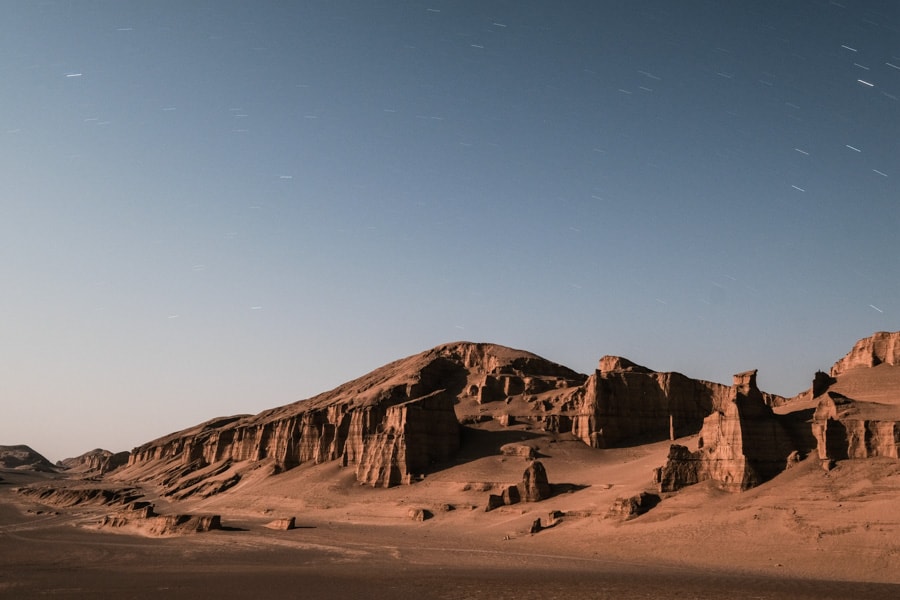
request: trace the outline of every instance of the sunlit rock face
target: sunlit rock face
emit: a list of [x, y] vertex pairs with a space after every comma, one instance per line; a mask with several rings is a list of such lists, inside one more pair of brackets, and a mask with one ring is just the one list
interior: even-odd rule
[[900, 365], [900, 332], [877, 332], [871, 336], [858, 341], [850, 352], [832, 366], [830, 373], [831, 377], [837, 377], [854, 368], [867, 367], [872, 367], [882, 364], [894, 366]]
[[657, 470], [656, 477], [660, 490], [667, 493], [711, 478], [728, 491], [741, 491], [757, 485], [775, 476], [786, 467], [789, 455], [797, 449], [797, 441], [783, 421], [766, 402], [756, 383], [756, 370], [735, 375], [728, 401], [704, 419], [698, 442], [698, 448], [694, 453], [683, 446], [673, 445], [666, 465]]
[[577, 414], [573, 421], [573, 434], [592, 447], [599, 448], [613, 447], [627, 440], [649, 441], [674, 438], [695, 433], [699, 430], [705, 417], [724, 406], [731, 393], [731, 388], [725, 385], [692, 379], [679, 373], [658, 373], [619, 357], [604, 356], [600, 361], [599, 367], [585, 384], [583, 397]]
[[829, 469], [839, 460], [875, 457], [900, 458], [900, 332], [878, 332], [858, 341], [850, 352], [833, 365], [827, 378], [817, 374], [818, 386], [814, 381], [813, 392], [817, 401], [811, 429], [816, 439], [818, 456], [825, 468]]

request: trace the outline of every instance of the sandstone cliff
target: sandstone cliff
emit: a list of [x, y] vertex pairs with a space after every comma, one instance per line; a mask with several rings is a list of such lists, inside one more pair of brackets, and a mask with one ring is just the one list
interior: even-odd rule
[[817, 443], [818, 457], [828, 469], [838, 460], [883, 456], [897, 458], [900, 453], [900, 332], [879, 332], [857, 342], [851, 351], [832, 366], [829, 377], [818, 373], [812, 389], [816, 404], [812, 427]]
[[76, 457], [67, 458], [58, 462], [57, 466], [70, 470], [90, 474], [102, 475], [128, 463], [129, 453], [127, 451], [116, 453], [106, 450], [97, 448]]
[[830, 373], [832, 377], [837, 377], [852, 369], [862, 367], [872, 367], [882, 364], [896, 366], [900, 365], [900, 332], [879, 332], [858, 341], [850, 352], [832, 366]]
[[727, 491], [741, 491], [757, 485], [775, 476], [786, 467], [788, 456], [797, 449], [798, 439], [791, 432], [785, 417], [777, 416], [766, 403], [756, 384], [756, 370], [735, 375], [728, 400], [704, 419], [698, 442], [698, 451], [692, 452], [683, 446], [673, 445], [666, 465], [657, 470], [656, 479], [661, 492], [673, 491], [711, 478]]
[[613, 447], [627, 440], [642, 441], [669, 439], [695, 433], [699, 430], [705, 417], [724, 407], [731, 394], [731, 388], [721, 384], [692, 379], [678, 373], [658, 373], [619, 357], [604, 356], [600, 361], [599, 367], [584, 385], [584, 390], [573, 424], [572, 433], [591, 446], [597, 448]]

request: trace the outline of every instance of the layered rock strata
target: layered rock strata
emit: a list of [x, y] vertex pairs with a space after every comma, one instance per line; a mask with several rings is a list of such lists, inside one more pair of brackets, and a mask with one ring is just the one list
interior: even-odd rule
[[735, 375], [729, 399], [726, 403], [704, 419], [698, 442], [698, 450], [692, 452], [684, 446], [672, 445], [666, 466], [657, 470], [655, 478], [661, 492], [673, 491], [711, 478], [727, 491], [741, 491], [757, 485], [775, 476], [786, 468], [788, 458], [796, 449], [796, 441], [784, 419], [774, 413], [763, 397], [756, 384], [756, 370]]
[[877, 457], [900, 458], [900, 332], [879, 332], [858, 341], [850, 352], [835, 363], [827, 376], [818, 373], [811, 389], [817, 402], [812, 421], [812, 432], [816, 439], [818, 456], [825, 468], [830, 469], [838, 460]]
[[586, 377], [532, 354], [495, 345], [460, 342], [446, 345], [393, 363], [313, 398], [251, 416], [245, 415], [219, 418], [140, 446], [132, 450], [124, 478], [149, 469], [166, 474], [168, 485], [186, 489], [187, 478], [211, 465], [225, 465], [246, 461], [269, 461], [277, 473], [301, 465], [339, 460], [343, 466], [354, 466], [359, 482], [382, 487], [411, 482], [435, 464], [453, 457], [460, 445], [458, 406], [465, 400], [477, 404], [509, 399], [515, 393], [525, 407], [533, 400], [546, 412], [554, 410], [557, 397], [573, 395]]
[[731, 388], [721, 384], [692, 379], [678, 373], [665, 373], [655, 372], [620, 357], [605, 356], [601, 359], [599, 367], [585, 384], [579, 408], [572, 424], [572, 433], [594, 448], [610, 448], [629, 440], [649, 441], [675, 438], [695, 433], [699, 430], [705, 417], [725, 406], [731, 394]]

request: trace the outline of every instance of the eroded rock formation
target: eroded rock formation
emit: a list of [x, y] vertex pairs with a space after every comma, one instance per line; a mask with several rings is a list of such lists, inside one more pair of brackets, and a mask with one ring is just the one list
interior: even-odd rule
[[817, 403], [813, 417], [812, 430], [816, 440], [818, 456], [825, 468], [829, 470], [838, 460], [877, 457], [899, 458], [900, 454], [900, 332], [879, 332], [857, 342], [851, 351], [832, 366], [829, 377], [818, 374], [811, 387]]
[[98, 448], [85, 453], [76, 457], [64, 459], [58, 462], [57, 465], [69, 470], [91, 474], [102, 475], [111, 471], [128, 463], [129, 451], [114, 453], [110, 451]]
[[698, 451], [692, 452], [681, 445], [673, 445], [666, 465], [657, 470], [655, 477], [661, 492], [673, 491], [709, 479], [716, 481], [722, 488], [731, 491], [745, 490], [773, 477], [785, 469], [788, 456], [796, 450], [796, 437], [792, 435], [783, 418], [773, 412], [756, 385], [756, 370], [735, 375], [728, 401], [704, 419], [698, 442]]
[[900, 365], [900, 332], [878, 332], [870, 336], [862, 339], [857, 342], [849, 353], [835, 363], [830, 370], [830, 376], [836, 378], [852, 369], [863, 367], [870, 368], [882, 364], [894, 366]]
[[552, 495], [552, 491], [544, 465], [539, 461], [534, 461], [528, 467], [523, 474], [523, 478], [521, 486], [521, 499], [526, 502], [538, 502], [548, 498]]
[[9, 446], [0, 446], [0, 468], [11, 469], [25, 469], [46, 472], [52, 472], [57, 470], [55, 466], [43, 456], [28, 446], [26, 445], [13, 445]]
[[584, 392], [577, 414], [574, 418], [572, 432], [590, 446], [597, 448], [613, 447], [627, 440], [647, 441], [669, 439], [695, 433], [700, 429], [704, 418], [714, 411], [724, 407], [731, 394], [731, 388], [724, 385], [689, 378], [679, 373], [661, 373], [652, 371], [620, 357], [606, 356], [600, 359], [599, 367], [584, 385]]
[[[374, 486], [389, 486], [410, 482], [440, 462], [453, 457], [460, 444], [459, 423], [474, 406], [502, 400], [507, 404], [514, 395], [526, 419], [556, 412], [561, 402], [575, 394], [586, 377], [530, 353], [488, 344], [460, 343], [445, 345], [387, 365], [363, 377], [312, 398], [257, 414], [219, 418], [134, 448], [122, 478], [144, 476], [164, 479], [167, 488], [188, 495], [214, 465], [223, 473], [230, 465], [244, 461], [268, 461], [278, 473], [301, 465], [338, 460], [345, 466], [354, 466], [359, 481]], [[558, 425], [565, 426], [565, 420], [555, 420]]]

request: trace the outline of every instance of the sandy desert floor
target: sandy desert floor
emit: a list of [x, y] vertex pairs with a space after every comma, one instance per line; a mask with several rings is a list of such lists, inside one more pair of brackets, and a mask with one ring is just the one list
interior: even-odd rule
[[[891, 459], [845, 463], [826, 474], [813, 459], [800, 463], [771, 482], [744, 493], [730, 495], [704, 483], [667, 498], [646, 515], [627, 521], [606, 517], [614, 498], [649, 489], [651, 469], [663, 463], [669, 442], [607, 451], [594, 451], [575, 441], [540, 441], [541, 459], [560, 493], [549, 500], [483, 511], [488, 494], [519, 480], [527, 463], [520, 457], [489, 456], [448, 466], [409, 486], [377, 490], [356, 485], [352, 470], [329, 464], [298, 468], [270, 478], [250, 473], [230, 493], [177, 505], [178, 512], [221, 515], [226, 530], [170, 537], [149, 537], [136, 530], [95, 528], [109, 507], [56, 508], [39, 505], [13, 490], [47, 475], [3, 471], [0, 486], [0, 597], [127, 598], [475, 598], [900, 598], [900, 517], [896, 507], [900, 492], [900, 463]], [[527, 531], [537, 517], [547, 524], [550, 510], [566, 513], [554, 526], [532, 535]], [[296, 516], [298, 529], [276, 532], [263, 526], [274, 518]], [[419, 523], [408, 518], [410, 508], [425, 508], [435, 516]], [[177, 509], [148, 490], [160, 513]]]

